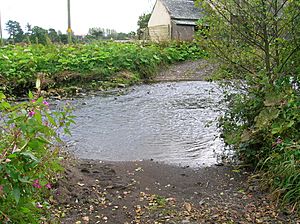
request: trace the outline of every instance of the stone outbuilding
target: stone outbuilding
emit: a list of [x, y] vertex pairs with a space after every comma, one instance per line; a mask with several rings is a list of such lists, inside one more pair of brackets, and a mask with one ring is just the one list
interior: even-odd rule
[[179, 40], [188, 41], [193, 40], [194, 34], [197, 28], [196, 23], [202, 16], [201, 9], [195, 6], [195, 2], [192, 0], [157, 0], [153, 9], [148, 25], [150, 39], [153, 41], [158, 41]]

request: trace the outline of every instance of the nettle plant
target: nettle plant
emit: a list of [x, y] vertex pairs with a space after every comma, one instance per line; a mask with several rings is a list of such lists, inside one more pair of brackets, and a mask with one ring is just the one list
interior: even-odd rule
[[33, 94], [29, 92], [29, 102], [9, 103], [3, 93], [0, 93], [0, 223], [39, 223], [42, 215], [45, 215], [50, 206], [49, 199], [53, 190], [52, 187], [58, 177], [58, 175], [63, 169], [60, 163], [60, 151], [62, 141], [60, 135], [64, 133], [70, 133], [68, 128], [73, 121], [70, 108], [66, 106], [65, 108], [58, 112], [54, 112], [49, 109], [49, 103], [42, 98], [34, 98]]

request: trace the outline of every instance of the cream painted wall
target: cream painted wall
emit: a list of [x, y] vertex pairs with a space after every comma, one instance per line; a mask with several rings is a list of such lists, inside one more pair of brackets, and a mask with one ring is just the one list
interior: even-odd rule
[[163, 4], [160, 0], [157, 0], [155, 4], [154, 8], [148, 23], [149, 33], [150, 39], [153, 41], [165, 41], [171, 39], [171, 18], [167, 10]]
[[170, 33], [170, 29], [169, 25], [161, 25], [157, 26], [149, 27], [149, 35], [151, 40], [157, 42], [170, 40], [171, 36]]
[[157, 0], [157, 1], [154, 7], [152, 14], [148, 23], [148, 27], [151, 28], [149, 27], [164, 25], [171, 25], [171, 19], [169, 14], [167, 10], [163, 4], [160, 0]]

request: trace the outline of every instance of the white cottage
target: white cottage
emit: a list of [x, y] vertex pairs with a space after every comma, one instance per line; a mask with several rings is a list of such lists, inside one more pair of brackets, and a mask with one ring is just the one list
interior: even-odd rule
[[180, 40], [188, 41], [193, 39], [194, 33], [196, 29], [196, 22], [202, 17], [201, 9], [195, 6], [195, 2], [192, 0], [157, 0], [153, 9], [150, 19], [148, 23], [149, 33], [150, 39], [154, 41]]

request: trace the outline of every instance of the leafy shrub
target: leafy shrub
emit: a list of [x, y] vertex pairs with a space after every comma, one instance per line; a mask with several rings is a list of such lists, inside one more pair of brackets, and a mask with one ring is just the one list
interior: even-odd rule
[[[159, 66], [185, 60], [201, 58], [207, 54], [195, 43], [181, 43], [177, 42], [165, 44], [154, 44], [152, 43], [143, 45], [138, 43], [127, 43], [105, 42], [101, 41], [86, 45], [82, 44], [74, 45], [33, 45], [23, 46], [11, 45], [0, 48], [0, 81], [2, 85], [2, 90], [17, 93], [21, 91], [26, 92], [33, 87], [37, 74], [43, 73], [45, 78], [52, 81], [47, 83], [48, 87], [66, 85], [72, 81], [79, 82], [94, 80], [101, 80], [107, 81], [120, 71], [128, 71], [139, 74], [142, 79], [150, 78], [158, 70]], [[64, 77], [64, 73], [70, 73], [79, 75]]]
[[0, 93], [0, 223], [39, 223], [42, 215], [45, 215], [47, 210], [50, 206], [49, 197], [52, 192], [52, 186], [62, 168], [59, 155], [61, 139], [59, 133], [65, 132], [68, 133], [68, 127], [73, 122], [68, 109], [60, 112], [51, 112], [49, 109], [49, 103], [40, 98], [35, 101], [30, 93], [30, 102], [15, 103], [11, 104], [5, 98], [4, 94]]
[[227, 95], [228, 108], [220, 122], [223, 136], [230, 149], [234, 150], [239, 160], [261, 172], [262, 181], [284, 202], [294, 203], [299, 208], [300, 197], [299, 160], [300, 95], [299, 91], [299, 53], [300, 39], [299, 1], [259, 1], [251, 0], [244, 2], [239, 2], [231, 0], [196, 0], [204, 9], [205, 16], [199, 22], [199, 38], [206, 47], [206, 49], [222, 63], [224, 77], [231, 79], [235, 93]]
[[225, 142], [235, 150], [240, 160], [262, 171], [262, 179], [266, 186], [270, 187], [277, 198], [283, 199], [283, 202], [294, 203], [298, 203], [300, 196], [300, 146], [299, 142], [300, 136], [300, 102], [299, 81], [291, 77], [285, 77], [277, 80], [273, 85], [263, 82], [259, 83], [254, 87], [249, 87], [246, 94], [236, 93], [230, 96], [230, 108], [221, 120], [220, 125], [222, 129]]

